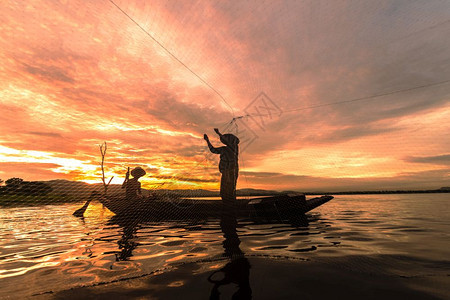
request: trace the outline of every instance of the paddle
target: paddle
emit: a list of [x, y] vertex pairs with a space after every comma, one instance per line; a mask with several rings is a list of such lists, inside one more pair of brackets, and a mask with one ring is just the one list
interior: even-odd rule
[[101, 194], [97, 193], [99, 192], [93, 191], [89, 197], [89, 198], [86, 202], [81, 208], [76, 210], [73, 214], [74, 216], [79, 217], [83, 217], [83, 215], [90, 203], [93, 199], [95, 197], [97, 197]]

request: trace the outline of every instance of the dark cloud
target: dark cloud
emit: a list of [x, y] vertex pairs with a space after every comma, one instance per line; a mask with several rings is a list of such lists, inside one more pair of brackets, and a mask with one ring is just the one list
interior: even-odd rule
[[33, 66], [25, 64], [24, 66], [24, 70], [29, 73], [35, 75], [44, 80], [51, 82], [57, 81], [69, 83], [73, 83], [75, 82], [74, 78], [69, 75], [67, 71], [67, 70], [54, 66]]
[[272, 186], [276, 182], [278, 186], [274, 189], [281, 190], [295, 190], [307, 192], [321, 191], [322, 192], [358, 191], [371, 190], [405, 190], [409, 189], [413, 190], [422, 189], [437, 189], [444, 186], [448, 186], [448, 180], [450, 173], [450, 169], [438, 170], [405, 173], [395, 177], [363, 178], [332, 178], [308, 176], [267, 172], [242, 172], [239, 181], [241, 185], [247, 179], [252, 182], [253, 186], [263, 188], [266, 186]]
[[[233, 23], [235, 30], [231, 38], [237, 39], [249, 46], [247, 61], [258, 65], [258, 72], [244, 76], [267, 76], [267, 81], [259, 77], [259, 86], [271, 96], [283, 110], [313, 106], [368, 97], [435, 83], [450, 78], [448, 52], [449, 40], [444, 38], [449, 34], [450, 24], [441, 23], [450, 17], [439, 10], [448, 8], [447, 4], [401, 4], [404, 9], [398, 10], [388, 3], [382, 5], [339, 2], [325, 8], [318, 4], [299, 3], [269, 4], [275, 8], [266, 10], [249, 3], [238, 6], [216, 4], [215, 8], [231, 20], [239, 20]], [[288, 113], [296, 116], [286, 123], [286, 114], [276, 122], [281, 127], [313, 128], [318, 122], [313, 119], [324, 118], [328, 124], [350, 127], [333, 135], [340, 135], [345, 139], [393, 130], [389, 125], [376, 122], [410, 115], [444, 105], [450, 94], [450, 84], [353, 102]], [[420, 10], [433, 11], [437, 19], [416, 21], [413, 16]], [[304, 87], [311, 89], [308, 97], [301, 97], [295, 93]], [[321, 22], [312, 22], [311, 17], [320, 12]], [[277, 18], [273, 11], [283, 14], [286, 18]], [[278, 142], [284, 144], [289, 139], [281, 137]], [[349, 10], [359, 11], [354, 15], [345, 14]], [[423, 29], [429, 27], [434, 28], [425, 35]], [[433, 27], [428, 22], [442, 25]], [[368, 125], [374, 129], [366, 130]]]
[[259, 177], [264, 178], [269, 177], [284, 176], [286, 175], [281, 173], [275, 172], [257, 172], [245, 171], [241, 171], [240, 174], [245, 176], [254, 177]]
[[[190, 6], [172, 8], [168, 11], [180, 25], [193, 35], [190, 41], [193, 49], [207, 49], [216, 55], [205, 57], [206, 51], [191, 55], [194, 63], [198, 62], [206, 67], [220, 65], [213, 85], [221, 91], [225, 82], [216, 79], [228, 78], [238, 100], [236, 110], [245, 108], [259, 92], [264, 91], [285, 111], [293, 109], [369, 97], [438, 82], [450, 77], [448, 54], [444, 50], [450, 46], [446, 36], [450, 28], [449, 24], [442, 22], [450, 17], [444, 12], [448, 4], [401, 4], [404, 10], [393, 9], [394, 5], [387, 2], [382, 5], [341, 2], [324, 7], [318, 3], [289, 2], [260, 4], [251, 2], [236, 4], [211, 3], [208, 15], [198, 17], [195, 25], [179, 17], [182, 11], [189, 10]], [[394, 124], [397, 119], [440, 107], [447, 103], [450, 90], [450, 84], [427, 88], [354, 102], [284, 113], [281, 117], [268, 122], [264, 130], [251, 125], [260, 138], [246, 151], [250, 154], [275, 152], [296, 140], [299, 148], [315, 143], [335, 143], [402, 130]], [[195, 120], [201, 129], [207, 127], [218, 118], [223, 119], [223, 112], [217, 113], [192, 106], [180, 108], [180, 97], [168, 96], [150, 113], [156, 116], [161, 112], [168, 122], [173, 122], [185, 110], [184, 122]], [[201, 26], [213, 19], [222, 21], [225, 27], [220, 33], [203, 30]], [[435, 18], [427, 20], [415, 17], [420, 10], [434, 14]], [[300, 94], [305, 87], [308, 92], [304, 95]], [[313, 16], [322, 18], [317, 23]], [[350, 10], [359, 14], [346, 14]]]
[[285, 179], [304, 179], [309, 177], [310, 176], [305, 176], [295, 175], [285, 174], [277, 172], [258, 172], [246, 171], [242, 171], [241, 170], [240, 175], [244, 176], [244, 178], [249, 178], [260, 179], [267, 178], [274, 179], [278, 178]]
[[401, 128], [394, 128], [371, 125], [364, 125], [366, 124], [356, 127], [350, 127], [328, 131], [321, 132], [310, 135], [305, 136], [304, 140], [314, 144], [318, 143], [322, 143], [331, 144], [343, 142], [362, 137], [370, 136], [374, 136], [390, 132], [399, 131]]
[[232, 117], [230, 114], [214, 107], [208, 107], [202, 106], [193, 102], [189, 102], [181, 101], [180, 97], [164, 92], [159, 95], [139, 104], [150, 115], [154, 116], [155, 118], [163, 121], [173, 128], [179, 130], [187, 130], [196, 132], [199, 134], [204, 133], [206, 128], [212, 128], [230, 122]]
[[205, 179], [193, 177], [166, 176], [162, 175], [156, 175], [158, 176], [154, 176], [154, 178], [159, 179], [169, 179], [178, 181], [183, 182], [189, 182], [202, 183], [206, 183], [217, 182], [217, 179]]
[[431, 164], [446, 165], [450, 165], [450, 154], [443, 154], [445, 155], [431, 156], [425, 156], [417, 157], [411, 156], [404, 159], [405, 161], [415, 163], [424, 163]]
[[62, 135], [58, 133], [50, 132], [43, 132], [31, 131], [29, 132], [25, 132], [28, 134], [41, 136], [52, 137], [58, 138], [62, 138]]
[[205, 150], [205, 146], [203, 144], [200, 144], [196, 145], [192, 145], [175, 149], [174, 152], [182, 156], [187, 157], [196, 157], [196, 156], [204, 154]]

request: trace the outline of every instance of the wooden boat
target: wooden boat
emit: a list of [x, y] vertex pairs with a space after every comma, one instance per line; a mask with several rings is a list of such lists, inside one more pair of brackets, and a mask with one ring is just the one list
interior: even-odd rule
[[287, 219], [300, 216], [325, 203], [333, 199], [333, 196], [322, 196], [307, 200], [304, 195], [282, 195], [270, 197], [257, 198], [241, 200], [237, 200], [231, 206], [224, 204], [219, 200], [207, 200], [187, 199], [171, 197], [155, 197], [144, 199], [137, 201], [128, 201], [119, 197], [104, 197], [100, 198], [100, 202], [107, 208], [118, 216], [126, 218], [144, 218], [154, 220], [180, 220], [193, 219], [216, 218], [221, 216], [225, 210], [232, 209], [237, 217], [244, 217], [268, 219]]

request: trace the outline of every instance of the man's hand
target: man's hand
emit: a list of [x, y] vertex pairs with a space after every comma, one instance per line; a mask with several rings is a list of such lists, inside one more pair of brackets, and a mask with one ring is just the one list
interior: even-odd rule
[[214, 130], [220, 137], [221, 134], [218, 128], [214, 128]]
[[209, 136], [208, 138], [207, 134], [204, 134], [204, 138], [207, 142], [209, 140]]

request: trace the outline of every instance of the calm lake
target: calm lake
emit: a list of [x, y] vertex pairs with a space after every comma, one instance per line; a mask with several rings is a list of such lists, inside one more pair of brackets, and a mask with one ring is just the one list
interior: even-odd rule
[[[365, 291], [374, 291], [375, 295], [398, 297], [414, 295], [421, 299], [446, 299], [450, 293], [450, 194], [400, 194], [396, 195], [363, 195], [339, 196], [308, 214], [308, 222], [304, 224], [256, 224], [248, 220], [238, 220], [237, 233], [240, 242], [238, 246], [249, 263], [244, 271], [250, 284], [253, 299], [294, 299], [301, 296], [319, 299], [325, 295], [364, 295]], [[224, 237], [219, 220], [212, 219], [194, 222], [145, 222], [128, 224], [114, 220], [113, 215], [98, 203], [92, 203], [82, 219], [72, 216], [73, 211], [83, 204], [77, 204], [0, 208], [0, 298], [20, 299], [25, 297], [44, 298], [78, 298], [69, 291], [89, 291], [91, 297], [95, 298], [109, 288], [108, 292], [131, 298], [171, 299], [181, 292], [194, 299], [206, 299], [215, 293], [214, 284], [222, 279], [214, 279], [231, 260], [224, 255]], [[218, 289], [224, 299], [230, 299], [237, 288], [234, 282]], [[343, 290], [345, 285], [356, 287], [355, 291]]]

